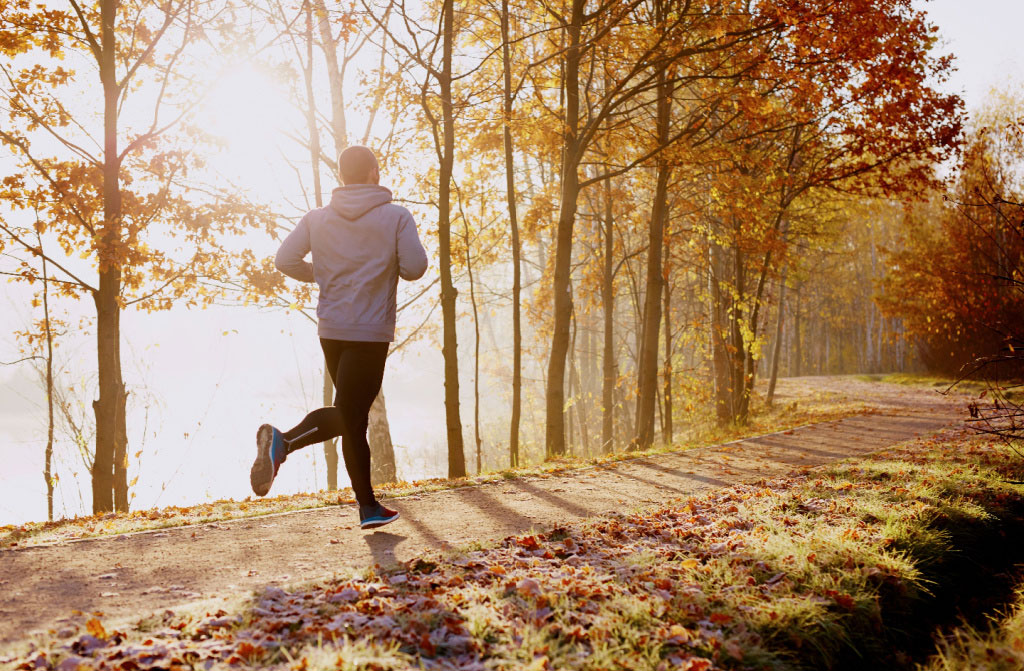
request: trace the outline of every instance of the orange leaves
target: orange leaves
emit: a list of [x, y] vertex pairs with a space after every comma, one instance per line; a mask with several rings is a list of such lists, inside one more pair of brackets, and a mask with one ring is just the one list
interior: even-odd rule
[[92, 618], [86, 622], [86, 628], [89, 634], [101, 640], [107, 640], [108, 635], [104, 627], [98, 618]]
[[540, 545], [536, 537], [532, 535], [516, 539], [516, 544], [521, 547], [531, 551], [539, 549]]

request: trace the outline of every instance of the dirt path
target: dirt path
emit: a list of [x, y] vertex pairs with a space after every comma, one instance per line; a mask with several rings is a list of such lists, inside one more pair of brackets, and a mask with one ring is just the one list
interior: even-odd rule
[[102, 611], [107, 619], [137, 617], [199, 601], [216, 611], [217, 603], [264, 586], [313, 580], [374, 563], [385, 565], [413, 558], [424, 551], [501, 538], [536, 527], [542, 528], [611, 511], [664, 502], [741, 481], [754, 480], [873, 451], [943, 428], [962, 416], [963, 399], [950, 399], [919, 389], [828, 378], [804, 379], [798, 383], [786, 380], [780, 388], [780, 401], [806, 392], [808, 388], [842, 392], [852, 400], [868, 402], [880, 412], [733, 443], [587, 469], [562, 476], [516, 480], [401, 498], [394, 503], [404, 518], [375, 534], [360, 531], [353, 506], [311, 510], [24, 549], [0, 550], [0, 642], [18, 640], [33, 631], [55, 627], [71, 610]]

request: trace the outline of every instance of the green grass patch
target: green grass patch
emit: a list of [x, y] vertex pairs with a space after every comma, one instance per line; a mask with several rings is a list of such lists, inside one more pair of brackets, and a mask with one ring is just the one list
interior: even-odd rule
[[1022, 462], [987, 440], [951, 433], [792, 477], [731, 487], [667, 506], [597, 518], [541, 534], [513, 537], [472, 551], [427, 557], [388, 569], [284, 590], [270, 586], [239, 611], [165, 616], [160, 629], [108, 631], [99, 620], [82, 621], [80, 632], [64, 640], [43, 639], [7, 662], [18, 668], [169, 666], [177, 658], [194, 667], [240, 664], [255, 668], [476, 669], [628, 669], [647, 670], [909, 668], [910, 658], [901, 652], [911, 630], [924, 625], [943, 588], [964, 589], [956, 558], [996, 537], [1024, 506], [1022, 491], [1005, 480], [1021, 478]]

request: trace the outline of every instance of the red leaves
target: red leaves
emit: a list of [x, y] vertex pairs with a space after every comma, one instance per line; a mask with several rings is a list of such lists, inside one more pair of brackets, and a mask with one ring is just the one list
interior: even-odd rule
[[516, 545], [531, 551], [539, 549], [540, 545], [536, 537], [531, 535], [531, 536], [522, 537], [515, 540]]
[[825, 590], [825, 594], [831, 598], [840, 606], [846, 610], [854, 610], [856, 603], [852, 596], [848, 594], [839, 592], [835, 590]]

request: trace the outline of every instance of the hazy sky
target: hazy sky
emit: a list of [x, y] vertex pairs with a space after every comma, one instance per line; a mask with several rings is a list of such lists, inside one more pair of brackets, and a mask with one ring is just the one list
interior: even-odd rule
[[[205, 311], [174, 310], [150, 315], [130, 311], [123, 317], [125, 378], [133, 392], [129, 452], [143, 451], [132, 464], [130, 477], [139, 476], [133, 507], [190, 503], [211, 498], [248, 496], [248, 472], [256, 427], [265, 420], [288, 427], [319, 402], [321, 359], [313, 326], [299, 315], [248, 308], [218, 308]], [[1024, 0], [940, 0], [924, 4], [940, 28], [945, 50], [956, 54], [959, 69], [948, 86], [965, 97], [969, 109], [977, 106], [992, 87], [1024, 82], [1024, 57], [1020, 52], [1019, 31], [1024, 22]], [[41, 396], [31, 368], [21, 365], [0, 369], [0, 524], [45, 518], [45, 494], [41, 475], [45, 425]], [[402, 477], [441, 476], [445, 469], [441, 365], [438, 347], [417, 346], [389, 363], [384, 385]], [[225, 166], [236, 182], [246, 184], [272, 198], [299, 198], [297, 190], [280, 193], [281, 185], [294, 183], [289, 167], [270, 163], [276, 154], [273, 135], [262, 128], [283, 113], [274, 103], [243, 97], [262, 87], [252, 85], [252, 73], [242, 72], [234, 94], [223, 96], [210, 105], [235, 118], [244, 116], [245, 124], [219, 124], [233, 135], [238, 148]], [[56, 507], [57, 515], [71, 515], [89, 510], [89, 482], [79, 459], [66, 448], [57, 456], [61, 478]], [[19, 358], [12, 330], [24, 327], [28, 319], [25, 289], [4, 283], [0, 285], [0, 362]], [[315, 489], [324, 485], [323, 459], [316, 447], [290, 459], [272, 493], [284, 493]], [[70, 382], [81, 385], [94, 363], [89, 341], [69, 337], [58, 353], [76, 372]], [[505, 421], [508, 385], [485, 380], [484, 394], [500, 423]], [[466, 348], [463, 360], [464, 421], [470, 421], [471, 362]], [[503, 334], [485, 334], [485, 347], [503, 346]], [[526, 409], [523, 422], [542, 422], [536, 409]], [[87, 314], [90, 305], [82, 303], [71, 312]], [[424, 281], [437, 274], [435, 260]], [[275, 243], [267, 239], [264, 252], [271, 253]], [[460, 346], [469, 346], [468, 333], [462, 334]], [[411, 327], [407, 317], [398, 328]], [[473, 443], [467, 427], [467, 448]], [[504, 425], [493, 429], [503, 436]]]
[[1024, 52], [1021, 47], [1021, 30], [1024, 25], [1024, 0], [936, 0], [925, 2], [918, 0], [915, 5], [926, 9], [939, 29], [945, 52], [956, 54], [958, 72], [953, 75], [949, 88], [963, 96], [969, 109], [978, 106], [992, 87], [1001, 87], [1011, 82], [1024, 83]]

